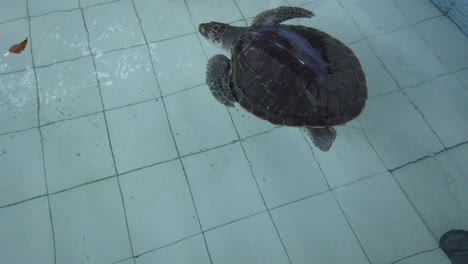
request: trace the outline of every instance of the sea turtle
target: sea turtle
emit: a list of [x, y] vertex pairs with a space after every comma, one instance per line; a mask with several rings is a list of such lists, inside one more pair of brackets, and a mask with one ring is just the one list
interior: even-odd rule
[[328, 151], [337, 136], [333, 126], [342, 125], [358, 116], [363, 110], [367, 97], [367, 89], [366, 78], [359, 61], [350, 48], [335, 38], [317, 29], [294, 25], [282, 25], [281, 22], [295, 18], [309, 18], [315, 15], [311, 11], [297, 7], [287, 7], [283, 6], [261, 12], [255, 17], [250, 27], [237, 27], [217, 22], [204, 23], [199, 25], [200, 34], [216, 45], [230, 52], [231, 60], [223, 55], [216, 55], [210, 58], [207, 65], [206, 81], [216, 100], [228, 107], [233, 107], [236, 102], [251, 113], [276, 125], [303, 127], [312, 140], [315, 146], [324, 151]]

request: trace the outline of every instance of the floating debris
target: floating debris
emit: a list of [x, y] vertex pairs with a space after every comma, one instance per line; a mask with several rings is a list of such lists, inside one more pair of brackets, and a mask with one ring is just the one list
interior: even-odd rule
[[[9, 53], [21, 54], [19, 53], [23, 52], [27, 45], [28, 39], [27, 37], [25, 40], [18, 44], [12, 45], [9, 49]], [[7, 55], [8, 54], [4, 55], [7, 56]]]

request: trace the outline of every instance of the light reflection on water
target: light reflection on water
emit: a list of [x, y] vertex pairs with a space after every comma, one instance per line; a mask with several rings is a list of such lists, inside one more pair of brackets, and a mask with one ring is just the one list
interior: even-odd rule
[[[35, 97], [36, 93], [30, 91], [36, 89], [34, 83], [34, 74], [32, 70], [27, 70], [23, 72], [10, 74], [3, 76], [3, 78], [0, 78], [0, 110], [10, 109], [14, 106], [17, 110], [21, 111], [21, 109], [27, 107], [30, 103], [35, 101], [37, 99]], [[18, 86], [24, 87], [28, 87], [28, 89], [17, 89]], [[19, 75], [22, 75], [20, 79], [15, 77]]]

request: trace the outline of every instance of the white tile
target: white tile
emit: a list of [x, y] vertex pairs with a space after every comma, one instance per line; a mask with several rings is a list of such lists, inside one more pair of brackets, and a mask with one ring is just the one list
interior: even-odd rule
[[195, 29], [190, 20], [190, 16], [184, 0], [175, 0], [171, 1], [159, 0], [152, 1], [142, 0], [134, 0], [137, 12], [141, 20], [142, 26], [148, 42], [151, 42], [179, 36], [190, 33], [195, 32]]
[[354, 51], [362, 66], [364, 72], [366, 76], [368, 89], [368, 97], [370, 98], [386, 94], [392, 92], [396, 91], [399, 89], [395, 79], [393, 79], [385, 68], [384, 64], [378, 58], [374, 53], [369, 45], [368, 40], [363, 40], [351, 45], [352, 50]]
[[392, 169], [442, 150], [443, 146], [432, 131], [421, 115], [410, 102], [408, 98], [399, 92], [368, 100], [366, 107], [360, 118], [361, 122], [370, 142], [374, 147], [388, 169]]
[[443, 15], [441, 11], [429, 0], [414, 0], [410, 1], [406, 0], [395, 0], [395, 2], [406, 16], [409, 21], [414, 24], [423, 20], [428, 19], [434, 17]]
[[243, 108], [239, 104], [235, 104], [235, 108], [228, 108], [232, 117], [233, 121], [238, 132], [240, 137], [244, 138], [272, 130], [276, 127], [279, 127], [271, 123], [254, 115]]
[[77, 58], [89, 54], [88, 38], [82, 16], [81, 10], [74, 9], [73, 11], [52, 13], [44, 16], [35, 17], [31, 18], [32, 49], [34, 53], [35, 65], [38, 66], [46, 65], [61, 61]]
[[114, 110], [107, 112], [107, 119], [111, 141], [118, 171], [120, 173], [176, 158], [177, 154], [171, 134], [162, 102], [157, 100], [151, 101]]
[[179, 242], [175, 244], [157, 250], [141, 256], [142, 257], [137, 258], [136, 264], [152, 264], [156, 263], [173, 264], [191, 263], [202, 264], [209, 264], [210, 260], [206, 248], [202, 235], [198, 235]]
[[379, 264], [390, 263], [407, 256], [437, 247], [436, 242], [406, 198], [402, 191], [389, 173], [385, 173], [355, 183], [351, 185], [336, 189], [334, 191], [349, 222], [371, 262], [375, 264]]
[[459, 79], [463, 83], [465, 88], [468, 89], [468, 69], [464, 69], [466, 70], [463, 70], [456, 72], [456, 74]]
[[94, 115], [57, 123], [42, 128], [45, 162], [47, 173], [49, 192], [55, 192], [106, 177], [115, 175], [115, 171], [103, 114], [99, 113]]
[[39, 198], [34, 200], [26, 202], [10, 207], [0, 209], [0, 232], [1, 236], [0, 243], [0, 253], [3, 263], [25, 264], [30, 263], [54, 263], [54, 247], [47, 198]]
[[[37, 196], [46, 194], [46, 185], [44, 175], [43, 161], [40, 135], [38, 129], [33, 129], [26, 131], [10, 134], [0, 136], [0, 167], [2, 168], [0, 190], [0, 206], [17, 202]], [[26, 161], [27, 166], [24, 165]]]
[[1, 1], [0, 4], [0, 22], [2, 22], [20, 18], [25, 17], [27, 17], [27, 7], [26, 0], [21, 0], [17, 1]]
[[[302, 19], [299, 24], [306, 26], [316, 28], [338, 39], [344, 43], [349, 43], [357, 41], [363, 38], [363, 35], [351, 18], [342, 7], [338, 0], [328, 0], [314, 9], [315, 16], [309, 19]], [[304, 5], [304, 8], [311, 10], [315, 3]]]
[[451, 264], [450, 260], [447, 257], [441, 249], [436, 249], [438, 250], [428, 252], [424, 252], [410, 257], [397, 262], [394, 264]]
[[468, 90], [466, 90], [454, 74], [438, 77], [434, 80], [414, 88], [410, 88], [405, 91], [418, 108], [422, 113], [429, 124], [433, 128], [435, 132], [446, 147], [450, 147], [466, 141], [468, 141]]
[[98, 112], [102, 110], [102, 106], [94, 65], [91, 57], [85, 57], [80, 59], [56, 64], [46, 67], [36, 69], [38, 81], [40, 100], [40, 116], [42, 125], [61, 120]]
[[[282, 6], [289, 6], [289, 4], [287, 0], [258, 0], [254, 1], [244, 0], [237, 0], [234, 2], [236, 2], [245, 18], [251, 18], [256, 16], [263, 11]], [[224, 21], [220, 21], [218, 22], [222, 22]]]
[[79, 1], [81, 0], [46, 0], [48, 1], [40, 0], [27, 0], [28, 2], [29, 15], [34, 16], [41, 15], [49, 12], [60, 11], [64, 11], [74, 9], [79, 7]]
[[314, 149], [315, 156], [331, 188], [333, 188], [347, 184], [359, 179], [386, 171], [385, 167], [368, 141], [365, 135], [358, 120], [348, 123], [343, 127], [334, 127], [337, 131], [337, 137], [331, 149], [327, 152], [319, 151]]
[[157, 76], [163, 95], [173, 93], [205, 83], [205, 73], [207, 60], [200, 45], [197, 36], [194, 34], [176, 38], [160, 42], [154, 43], [150, 45], [152, 57], [154, 64]]
[[[31, 46], [29, 42], [24, 51], [20, 54], [9, 54], [6, 57], [5, 55], [9, 49], [12, 45], [17, 44], [23, 41], [27, 38], [30, 38], [29, 33], [29, 24], [27, 19], [21, 19], [1, 24], [0, 25], [0, 34], [2, 41], [0, 41], [0, 50], [2, 51], [0, 54], [0, 74], [22, 70], [32, 67], [32, 63]], [[6, 1], [9, 2], [15, 2], [13, 1]]]
[[111, 52], [96, 57], [96, 64], [104, 106], [106, 109], [118, 107], [134, 103], [140, 102], [160, 96], [159, 88], [155, 77], [151, 63], [151, 59], [146, 46], [141, 46], [133, 48]]
[[57, 263], [81, 264], [84, 263], [109, 263], [131, 257], [131, 253], [130, 244], [126, 227], [124, 212], [118, 184], [116, 178], [106, 180], [87, 185], [54, 195], [50, 197], [55, 238]]
[[224, 147], [184, 158], [183, 162], [191, 188], [196, 206], [199, 213], [201, 223], [203, 230], [218, 226], [237, 219], [265, 210], [263, 202], [251, 172], [249, 164], [246, 159], [239, 143], [235, 143]]
[[434, 158], [430, 157], [404, 167], [393, 172], [396, 178], [413, 204], [436, 237], [439, 238], [447, 231], [451, 229], [468, 229], [468, 180], [462, 175], [445, 151], [435, 156]]
[[205, 235], [213, 264], [263, 263], [274, 264], [284, 264], [289, 263], [281, 242], [267, 213], [263, 213], [258, 215], [229, 224], [206, 232]]
[[128, 47], [144, 43], [144, 39], [142, 31], [131, 0], [123, 0], [111, 3], [88, 8], [83, 11], [86, 24], [88, 29], [90, 46], [94, 53], [103, 52], [116, 49]]
[[444, 16], [432, 19], [415, 25], [416, 29], [420, 32], [422, 36], [434, 50], [434, 51], [449, 68], [452, 72], [460, 69], [468, 67], [468, 37], [448, 18]]
[[129, 173], [120, 177], [130, 233], [135, 253], [137, 255], [150, 250], [161, 247], [190, 236], [200, 232], [200, 227], [198, 223], [189, 188], [179, 160], [151, 167]]
[[192, 0], [187, 0], [188, 7], [191, 13], [192, 20], [196, 27], [201, 23], [206, 23], [211, 21], [215, 21], [225, 23], [229, 23], [238, 20], [243, 19], [242, 15], [236, 5], [234, 0], [206, 0], [202, 1]]
[[457, 167], [464, 176], [468, 179], [468, 163], [466, 162], [468, 157], [468, 144], [464, 144], [460, 146], [458, 146], [447, 151], [450, 156]]
[[253, 137], [245, 140], [244, 144], [245, 150], [249, 160], [252, 164], [252, 169], [257, 180], [264, 198], [269, 209], [270, 208], [315, 194], [328, 190], [328, 188], [318, 165], [314, 159], [311, 150], [298, 129], [294, 128], [280, 128], [268, 133]]
[[228, 112], [225, 107], [216, 101], [206, 85], [198, 87], [165, 98], [166, 105], [173, 132], [181, 155], [186, 155], [192, 153], [226, 144], [238, 139]]
[[345, 9], [347, 9], [358, 25], [365, 36], [370, 36], [383, 33], [409, 25], [408, 21], [393, 0], [348, 0], [346, 1], [341, 1]]
[[325, 263], [369, 263], [335, 199], [331, 193], [327, 193], [316, 196], [291, 204], [275, 209], [271, 213], [280, 235], [284, 243], [292, 262], [296, 264]]
[[403, 29], [398, 30], [371, 38], [369, 40], [377, 54], [382, 60], [390, 72], [402, 87], [406, 87], [416, 85], [424, 81], [429, 80], [438, 75], [443, 74], [448, 72], [448, 68], [439, 60], [433, 52], [431, 47], [425, 42], [413, 28], [408, 27]]
[[5, 133], [24, 129], [38, 126], [37, 110], [37, 91], [35, 77], [32, 70], [28, 70], [22, 72], [0, 75], [0, 108], [2, 112], [0, 116], [0, 133]]

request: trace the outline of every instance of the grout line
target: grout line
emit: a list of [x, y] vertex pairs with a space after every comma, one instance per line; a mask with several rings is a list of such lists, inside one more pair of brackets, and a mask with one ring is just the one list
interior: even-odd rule
[[[65, 192], [71, 190], [98, 182], [110, 179], [111, 178], [119, 176], [124, 176], [131, 173], [170, 162], [175, 161], [187, 157], [198, 155], [198, 154], [214, 150], [220, 148], [235, 144], [239, 142], [239, 140], [235, 140], [235, 141], [215, 147], [208, 149], [202, 150], [198, 152], [193, 153], [184, 155], [179, 158], [179, 157], [174, 158], [155, 163], [127, 171], [114, 175], [108, 176], [83, 183], [50, 193], [37, 196], [16, 202], [0, 206], [0, 210], [1, 209], [23, 203], [37, 198], [50, 196]], [[265, 134], [269, 133], [277, 128], [273, 128], [273, 129], [255, 134], [250, 136], [248, 136], [240, 140], [244, 140], [255, 137]]]
[[38, 198], [41, 198], [48, 197], [48, 194], [41, 194], [43, 195], [36, 196], [19, 201], [13, 203], [2, 205], [0, 206], [0, 210], [6, 208], [14, 206], [20, 204], [28, 202]]
[[59, 123], [67, 121], [71, 121], [72, 120], [84, 118], [89, 116], [96, 115], [104, 112], [102, 111], [96, 111], [98, 112], [93, 112], [91, 113], [78, 116], [69, 118], [62, 119], [41, 125], [40, 128], [41, 128], [53, 125]]
[[[433, 47], [424, 36], [417, 28], [416, 25], [423, 22], [445, 16], [446, 17], [466, 36], [463, 31], [458, 24], [454, 22], [446, 15], [441, 15], [443, 16], [438, 16], [423, 20], [419, 22], [412, 25], [414, 30], [415, 30], [424, 42], [430, 47], [432, 52], [442, 64], [446, 67], [449, 72], [448, 74], [460, 71], [467, 68], [467, 67], [455, 70], [451, 69], [443, 59], [441, 58]], [[407, 16], [401, 9], [399, 5], [395, 2], [395, 3], [399, 9], [404, 15], [408, 20]], [[455, 74], [454, 75], [454, 76], [458, 81], [464, 85], [461, 79]], [[456, 1], [453, 1], [451, 6], [447, 12], [447, 14], [454, 5]]]
[[251, 217], [253, 217], [261, 214], [267, 212], [267, 209], [265, 209], [257, 212], [240, 218], [233, 220], [227, 222], [210, 228], [208, 228], [202, 232], [207, 232], [223, 227], [231, 224], [237, 222], [247, 219]]
[[110, 175], [112, 176], [108, 176], [83, 183], [70, 187], [64, 189], [49, 193], [49, 196], [51, 196], [69, 191], [75, 189], [85, 186], [93, 184], [99, 182], [103, 181], [116, 177], [116, 175]]
[[206, 83], [204, 83], [192, 87], [186, 88], [176, 92], [170, 93], [166, 95], [143, 100], [144, 101], [140, 101], [120, 106], [108, 108], [104, 110], [99, 111], [81, 115], [74, 117], [61, 119], [44, 124], [40, 126], [29, 127], [24, 129], [16, 130], [3, 133], [0, 133], [0, 137], [1, 136], [17, 133], [22, 132], [29, 130], [36, 129], [36, 128], [49, 126], [58, 123], [86, 117], [94, 115], [119, 109], [127, 107], [145, 103], [155, 100], [157, 101], [163, 97], [165, 98], [193, 89], [197, 88], [201, 86], [206, 85]]
[[425, 253], [427, 253], [435, 251], [439, 249], [439, 247], [435, 248], [428, 250], [423, 251], [407, 256], [399, 259], [395, 261], [390, 263], [391, 264], [396, 264], [401, 261], [409, 258], [415, 256]]
[[341, 212], [347, 223], [349, 227], [356, 239], [362, 251], [366, 257], [369, 263], [373, 263], [372, 262], [369, 257], [356, 233], [352, 226], [339, 201], [334, 191], [331, 191], [331, 193], [340, 209]]
[[[435, 131], [423, 113], [419, 108], [413, 101], [409, 95], [405, 92], [402, 93], [407, 97], [409, 101], [413, 106], [420, 114], [423, 119], [429, 127], [438, 140], [444, 148], [446, 150], [446, 146]], [[446, 74], [450, 74], [451, 69], [450, 68], [440, 57], [434, 49], [423, 35], [417, 28], [413, 23], [412, 27], [418, 34], [419, 36], [426, 44], [430, 48], [432, 52], [438, 59], [446, 68], [446, 69], [450, 72]], [[403, 14], [407, 21], [409, 21], [409, 20], [408, 16], [404, 13], [398, 4], [393, 0], [393, 2], [401, 13]], [[440, 76], [434, 76], [429, 82], [433, 80]], [[461, 82], [455, 74], [454, 73], [455, 78], [459, 80]], [[455, 2], [455, 0], [452, 5], [452, 7]], [[402, 90], [400, 86], [398, 86], [401, 90]]]
[[[436, 239], [436, 238], [432, 231], [424, 219], [414, 205], [410, 200], [406, 193], [400, 184], [397, 180], [393, 173], [394, 170], [398, 169], [398, 168], [390, 170], [385, 163], [371, 142], [360, 120], [358, 120], [365, 137], [369, 144], [374, 150], [374, 151], [384, 166], [390, 174], [392, 178], [398, 185], [401, 191], [405, 196], [406, 199], [418, 216], [423, 224], [432, 236]], [[417, 162], [418, 161], [414, 161], [408, 163], [402, 166], [405, 166], [411, 163]]]
[[410, 103], [418, 112], [429, 128], [435, 136], [439, 142], [443, 147], [443, 149], [445, 149], [447, 148], [443, 141], [440, 138], [429, 122], [426, 118], [423, 113], [419, 108], [413, 101], [409, 95], [406, 92], [402, 91], [402, 94], [407, 98]]
[[[198, 233], [193, 234], [184, 238], [180, 239], [165, 245], [158, 247], [157, 248], [146, 251], [134, 257], [135, 259], [147, 254], [148, 254], [161, 249], [164, 248], [171, 246], [178, 243], [189, 239], [198, 235], [202, 234], [202, 232], [198, 232]], [[117, 263], [120, 262], [119, 260]]]
[[31, 127], [23, 129], [13, 131], [2, 133], [0, 133], [0, 136], [4, 136], [12, 134], [24, 132], [30, 130], [37, 129], [40, 127], [38, 126], [33, 126], [35, 127]]
[[[84, 58], [92, 56], [97, 56], [114, 52], [119, 51], [135, 48], [147, 45], [146, 43], [141, 43], [143, 44], [138, 44], [126, 47], [120, 48], [104, 51], [97, 51], [97, 53], [93, 55], [93, 54], [90, 49], [90, 53], [86, 55], [81, 56], [74, 58], [58, 61], [51, 63], [37, 66], [37, 65], [32, 68], [26, 68], [24, 69], [5, 72], [0, 73], [0, 76], [22, 72], [30, 70], [34, 68], [38, 69], [39, 68], [44, 68], [49, 67], [54, 65], [78, 60]], [[148, 44], [155, 44], [166, 41], [184, 37], [187, 36], [197, 34], [197, 32], [190, 32], [192, 33], [188, 33], [169, 38], [159, 40], [151, 42], [148, 42]], [[116, 0], [118, 1], [113, 1], [115, 2], [120, 1], [122, 0]]]
[[32, 68], [27, 67], [27, 68], [24, 69], [11, 71], [5, 72], [0, 73], [0, 76], [12, 74], [24, 72], [30, 70], [34, 69]]
[[[172, 139], [176, 150], [179, 161], [183, 171], [184, 175], [190, 194], [192, 202], [197, 218], [200, 230], [202, 234], [206, 249], [211, 263], [213, 263], [204, 232], [202, 231], [202, 227], [198, 210], [193, 197], [193, 193], [190, 184], [184, 164], [180, 156], [180, 151], [175, 138], [173, 131], [164, 97], [161, 97], [161, 101], [164, 108], [165, 115], [167, 120]], [[160, 86], [153, 59], [146, 34], [143, 28], [141, 19], [138, 13], [134, 0], [131, 0], [132, 4], [142, 32], [147, 49], [148, 55], [150, 56], [150, 60], [153, 71], [154, 76], [158, 86], [159, 91], [161, 95], [163, 94]], [[190, 15], [190, 11], [188, 8], [186, 1], [184, 0], [185, 5], [186, 4], [188, 11]]]
[[[84, 10], [81, 6], [81, 0], [79, 0], [79, 4], [83, 21], [83, 24], [87, 34], [88, 49], [92, 56], [92, 60], [96, 79], [100, 98], [101, 102], [101, 106], [103, 110], [103, 114], [107, 135], [107, 137], [112, 158], [114, 170], [116, 175], [118, 175], [116, 162], [111, 139], [106, 112], [105, 110], [100, 81], [98, 75], [98, 71], [96, 63], [96, 59], [93, 52], [90, 42], [90, 35], [84, 14]], [[124, 199], [121, 185], [119, 177], [116, 176], [116, 178], [118, 185], [121, 200], [123, 209], [128, 239], [132, 256], [134, 256], [134, 250], [129, 228], [126, 208]], [[135, 259], [133, 263], [135, 264]]]
[[[159, 97], [156, 97], [137, 102], [127, 104], [122, 106], [112, 107], [104, 110], [104, 112], [108, 112], [124, 108], [129, 107], [146, 103], [153, 101], [159, 101], [161, 98], [161, 96], [157, 96]], [[101, 112], [103, 112], [102, 110]]]
[[[243, 13], [239, 5], [236, 0], [233, 0], [233, 1], [242, 17], [242, 19], [237, 21], [244, 21], [245, 26], [248, 27], [247, 19]], [[231, 22], [233, 23], [237, 22], [236, 20], [235, 22]]]
[[192, 87], [186, 88], [180, 90], [175, 92], [169, 93], [163, 96], [164, 97], [172, 96], [186, 91], [197, 88], [201, 86], [203, 86], [207, 84], [205, 83], [201, 83], [203, 84], [199, 84]]
[[[31, 57], [33, 68], [32, 70], [34, 75], [35, 81], [36, 90], [37, 116], [38, 131], [40, 136], [40, 140], [42, 156], [43, 173], [48, 205], [49, 209], [49, 216], [51, 227], [54, 256], [54, 263], [57, 263], [57, 251], [56, 246], [55, 231], [53, 221], [52, 212], [49, 193], [49, 189], [48, 185], [45, 158], [44, 143], [44, 139], [40, 125], [40, 108], [41, 110], [40, 97], [39, 84], [37, 74], [34, 65], [35, 63], [33, 50], [31, 49]], [[29, 40], [31, 46], [32, 47], [32, 40], [33, 42], [31, 31], [31, 19], [29, 15], [29, 3], [30, 2], [26, 1], [26, 9], [28, 18]]]
[[28, 16], [24, 16], [26, 17], [20, 17], [4, 21], [0, 22], [0, 26], [4, 24], [5, 24], [19, 20], [26, 19], [28, 19]]
[[[91, 51], [90, 54], [85, 55], [74, 58], [58, 61], [56, 61], [52, 63], [43, 65], [36, 66], [33, 68], [38, 69], [45, 68], [59, 64], [70, 62], [76, 61], [84, 58], [91, 57], [92, 55]], [[32, 51], [32, 48], [31, 49]]]
[[118, 264], [128, 260], [133, 260], [133, 263], [136, 264], [135, 259], [134, 257], [130, 257], [128, 258], [123, 259], [110, 263], [111, 264]]
[[313, 197], [322, 195], [328, 192], [330, 192], [330, 190], [326, 190], [324, 191], [310, 195], [288, 202], [278, 205], [275, 206], [268, 209], [272, 211], [282, 207], [287, 206], [293, 204], [297, 202], [300, 202], [308, 199]]
[[[33, 18], [45, 16], [56, 13], [65, 13], [83, 9], [91, 8], [92, 7], [110, 4], [112, 3], [122, 1], [120, 0], [113, 0], [108, 2], [95, 4], [85, 7], [81, 7], [81, 1], [79, 0], [79, 6], [71, 9], [59, 10], [55, 10], [44, 13], [37, 15], [33, 15], [28, 17]], [[22, 18], [17, 18], [20, 19]], [[16, 18], [15, 20], [17, 20]]]
[[[231, 119], [232, 124], [237, 135], [241, 147], [246, 160], [249, 164], [249, 168], [251, 172], [252, 177], [256, 184], [257, 188], [258, 191], [262, 199], [265, 208], [268, 213], [270, 220], [273, 225], [277, 235], [282, 245], [284, 251], [287, 257], [290, 264], [292, 264], [292, 263], [291, 259], [282, 239], [280, 234], [271, 214], [264, 197], [262, 193], [258, 182], [253, 171], [252, 164], [250, 160], [249, 160], [244, 148], [243, 143], [237, 128], [233, 119], [232, 115], [229, 110], [225, 107], [227, 112], [229, 115]], [[197, 34], [197, 38], [205, 56], [208, 60], [208, 57], [206, 53], [203, 48], [203, 46], [201, 42], [199, 34]], [[245, 23], [247, 24], [246, 20], [244, 15], [235, 1], [233, 0], [239, 10], [239, 11], [244, 19]], [[186, 0], [184, 0], [188, 10], [188, 5]], [[195, 28], [195, 26], [192, 20], [192, 24]], [[190, 11], [189, 9], [189, 14], [191, 15]]]
[[119, 172], [118, 176], [123, 176], [135, 172], [149, 168], [153, 167], [166, 163], [178, 160], [179, 158], [180, 157], [175, 157], [177, 158], [174, 158], [158, 162], [145, 166], [134, 169], [120, 173]]
[[448, 147], [436, 152], [432, 153], [432, 155], [427, 155], [413, 161], [408, 162], [402, 165], [395, 168], [389, 169], [387, 170], [390, 172], [392, 172], [407, 166], [408, 165], [412, 164], [417, 163], [417, 162], [427, 158], [433, 157], [444, 152], [460, 146], [468, 143], [468, 141], [464, 141], [452, 146]]
[[456, 0], [452, 1], [452, 2], [450, 6], [445, 13], [447, 15], [454, 6], [455, 6]]
[[321, 166], [321, 165], [317, 159], [314, 150], [313, 152], [313, 148], [310, 143], [307, 139], [305, 135], [304, 135], [301, 130], [300, 133], [302, 137], [306, 143], [309, 147], [309, 149], [314, 159], [314, 160], [317, 164], [319, 168], [323, 178], [325, 181], [327, 185], [328, 191], [329, 191], [333, 188], [331, 188], [327, 178], [326, 177], [324, 172]]
[[372, 263], [363, 246], [352, 226], [349, 221], [349, 220], [344, 211], [339, 201], [334, 192], [330, 187], [330, 186], [323, 170], [321, 165], [317, 160], [314, 152], [309, 142], [306, 138], [302, 132], [301, 134], [304, 140], [309, 147], [315, 160], [318, 165], [320, 171], [327, 184], [328, 188], [328, 189], [334, 198], [341, 211], [341, 212], [345, 219], [349, 227], [356, 239], [362, 251], [366, 257], [369, 263]]
[[154, 41], [150, 42], [146, 42], [149, 44], [153, 44], [161, 42], [163, 42], [175, 39], [184, 37], [196, 34], [198, 33], [196, 31], [192, 31], [194, 32], [187, 33], [180, 35], [179, 35], [172, 37], [161, 39]]
[[436, 243], [438, 240], [438, 239], [435, 234], [432, 230], [415, 205], [412, 201], [407, 193], [400, 183], [397, 179], [393, 172], [390, 172], [390, 174], [395, 183], [397, 184], [408, 202], [413, 209], [416, 213], [426, 228], [429, 233], [431, 234], [435, 241]]
[[274, 221], [270, 211], [268, 208], [266, 201], [264, 197], [257, 179], [255, 176], [252, 166], [252, 162], [249, 159], [247, 155], [242, 141], [237, 128], [234, 121], [231, 113], [226, 109], [231, 119], [234, 128], [240, 143], [241, 148], [243, 152], [244, 156], [246, 160], [249, 164], [249, 168], [251, 172], [251, 175], [256, 184], [258, 192], [260, 195], [267, 212], [276, 232], [277, 235], [282, 245], [284, 251], [287, 257], [290, 264], [292, 264], [292, 262], [288, 252], [279, 232], [275, 222]]

